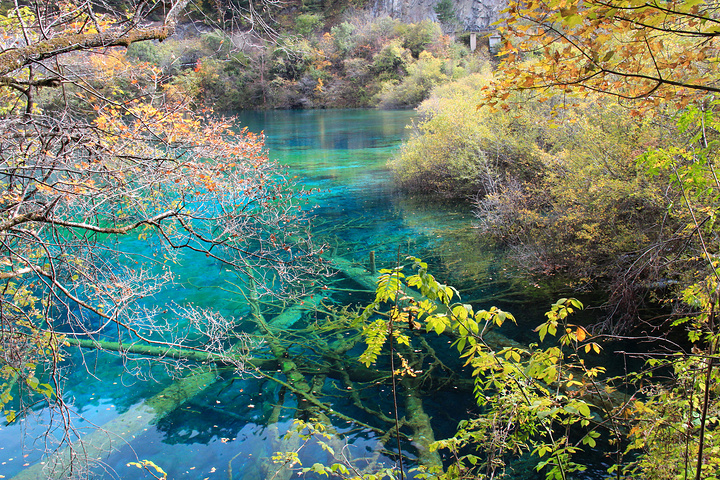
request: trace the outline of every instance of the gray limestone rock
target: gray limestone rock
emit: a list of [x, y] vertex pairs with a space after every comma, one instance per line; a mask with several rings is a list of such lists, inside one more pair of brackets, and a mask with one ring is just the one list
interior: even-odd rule
[[[506, 7], [506, 0], [452, 0], [457, 17], [464, 30], [484, 32], [494, 29], [491, 25], [500, 18], [500, 12]], [[441, 0], [375, 0], [372, 13], [376, 16], [387, 15], [407, 23], [414, 23], [426, 19], [438, 21], [434, 8]]]

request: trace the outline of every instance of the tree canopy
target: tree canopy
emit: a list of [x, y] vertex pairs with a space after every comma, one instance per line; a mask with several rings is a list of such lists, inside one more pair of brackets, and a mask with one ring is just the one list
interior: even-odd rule
[[[650, 0], [590, 1], [559, 0], [521, 1], [512, 0], [509, 4], [501, 30], [507, 41], [501, 53], [503, 60], [499, 68], [502, 80], [491, 94], [491, 104], [504, 101], [507, 89], [542, 89], [558, 87], [566, 91], [593, 91], [611, 94], [624, 99], [641, 100], [658, 106], [663, 101], [685, 106], [692, 98], [720, 91], [718, 80], [717, 43], [720, 27], [716, 2], [703, 0], [661, 1]], [[520, 64], [526, 58], [534, 61]]]

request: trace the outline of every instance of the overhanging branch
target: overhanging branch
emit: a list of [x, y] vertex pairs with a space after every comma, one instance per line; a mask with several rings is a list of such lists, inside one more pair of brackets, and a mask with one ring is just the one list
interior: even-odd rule
[[31, 64], [56, 57], [62, 54], [72, 52], [104, 47], [123, 46], [127, 47], [131, 44], [140, 41], [157, 39], [163, 40], [169, 37], [175, 29], [173, 24], [158, 27], [133, 29], [128, 31], [109, 31], [92, 34], [76, 34], [64, 35], [22, 47], [6, 51], [0, 54], [0, 75], [4, 76]]
[[175, 2], [167, 16], [163, 25], [155, 27], [135, 27], [128, 29], [115, 29], [97, 33], [62, 34], [58, 36], [17, 48], [10, 49], [0, 53], [0, 78], [34, 63], [50, 59], [66, 53], [97, 48], [120, 46], [127, 47], [133, 43], [148, 40], [164, 40], [174, 33], [177, 19], [189, 0], [180, 0]]
[[151, 218], [142, 220], [122, 227], [103, 227], [87, 223], [67, 221], [60, 219], [48, 217], [47, 213], [36, 212], [32, 212], [16, 216], [8, 220], [0, 225], [0, 232], [5, 231], [20, 224], [30, 222], [40, 222], [70, 228], [76, 228], [103, 234], [124, 234], [145, 224], [154, 225], [158, 222], [169, 217], [177, 215], [177, 211], [169, 210]]

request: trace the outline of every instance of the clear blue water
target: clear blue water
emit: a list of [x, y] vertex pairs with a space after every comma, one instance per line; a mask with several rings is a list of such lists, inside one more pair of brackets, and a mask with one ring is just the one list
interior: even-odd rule
[[[429, 260], [437, 277], [460, 288], [465, 299], [485, 307], [492, 303], [513, 311], [521, 305], [527, 319], [535, 316], [534, 304], [542, 310], [547, 301], [532, 301], [533, 286], [522, 281], [503, 260], [502, 254], [487, 250], [473, 230], [469, 205], [447, 205], [430, 202], [426, 198], [396, 191], [385, 163], [398, 151], [402, 139], [408, 135], [415, 113], [408, 111], [357, 111], [312, 111], [240, 112], [239, 120], [253, 131], [265, 131], [270, 157], [285, 165], [304, 187], [318, 190], [310, 199], [315, 218], [315, 236], [349, 260], [364, 264], [370, 251], [376, 251], [378, 267], [395, 265], [398, 257], [410, 254]], [[278, 424], [270, 426], [265, 423], [273, 407], [280, 402], [278, 385], [259, 378], [220, 371], [207, 388], [159, 421], [134, 427], [128, 442], [115, 442], [117, 449], [101, 457], [93, 470], [100, 478], [153, 478], [127, 462], [147, 459], [162, 467], [171, 479], [266, 479], [268, 459], [279, 447], [279, 438], [289, 426], [295, 410], [294, 395], [286, 393]], [[101, 352], [73, 350], [64, 365], [66, 400], [76, 406], [73, 415], [80, 434], [88, 433], [118, 418], [135, 418], [135, 408], [174, 382], [163, 367], [145, 362], [127, 364], [115, 356]], [[177, 282], [151, 299], [156, 306], [170, 302], [216, 308], [223, 315], [240, 318], [249, 311], [242, 299], [225, 289], [232, 275], [203, 255], [184, 254], [173, 268]], [[40, 409], [16, 424], [0, 426], [0, 478], [10, 478], [41, 460], [41, 451], [52, 447], [52, 436], [46, 437], [46, 426], [53, 420], [49, 411]], [[425, 399], [425, 407], [432, 418], [437, 437], [452, 434], [468, 403], [464, 394], [449, 392]], [[348, 454], [362, 459], [380, 447], [375, 433], [335, 419], [336, 430], [345, 434]], [[373, 419], [353, 406], [340, 381], [329, 379], [322, 388], [323, 400], [331, 403], [335, 409], [373, 425]], [[341, 306], [366, 302], [370, 299], [348, 280], [327, 290], [328, 302]], [[387, 415], [392, 408], [388, 388], [379, 386], [362, 393]], [[316, 447], [306, 447], [300, 456], [307, 467], [316, 462], [331, 463], [329, 456]], [[393, 463], [382, 454], [379, 459], [389, 464]], [[148, 248], [137, 241], [136, 249]], [[319, 319], [309, 318], [299, 325]]]

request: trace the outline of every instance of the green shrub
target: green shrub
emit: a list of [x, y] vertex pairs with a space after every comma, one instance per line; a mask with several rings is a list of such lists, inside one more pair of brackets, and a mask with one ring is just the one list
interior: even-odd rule
[[295, 27], [297, 34], [304, 37], [308, 37], [321, 27], [323, 24], [323, 16], [319, 14], [313, 14], [307, 13], [298, 15], [295, 20]]
[[422, 52], [418, 61], [407, 66], [407, 75], [399, 82], [385, 82], [378, 96], [377, 104], [381, 108], [415, 107], [427, 97], [435, 86], [446, 82], [450, 79], [443, 71], [444, 61], [435, 57], [428, 52]]
[[[521, 177], [532, 176], [541, 163], [539, 158], [542, 152], [531, 139], [539, 132], [532, 132], [531, 122], [505, 114], [495, 114], [487, 109], [476, 110], [476, 106], [480, 100], [481, 88], [489, 84], [491, 77], [487, 74], [475, 74], [460, 82], [438, 89], [434, 95], [420, 106], [419, 111], [423, 119], [418, 127], [417, 134], [404, 144], [400, 154], [390, 164], [397, 180], [404, 189], [422, 193], [433, 193], [451, 197], [467, 198], [481, 192], [491, 192], [498, 181], [507, 175]], [[515, 134], [521, 123], [527, 126], [526, 136]]]
[[397, 78], [405, 74], [407, 66], [410, 63], [411, 57], [410, 51], [404, 48], [399, 40], [394, 40], [385, 45], [373, 58], [373, 69], [376, 74], [388, 73]]
[[200, 36], [203, 47], [209, 54], [228, 54], [231, 50], [231, 43], [224, 32], [218, 31], [204, 34]]
[[137, 60], [143, 62], [147, 62], [154, 65], [159, 65], [161, 61], [161, 56], [157, 43], [148, 41], [146, 42], [136, 42], [131, 44], [127, 49], [127, 53], [128, 58]]
[[338, 55], [343, 56], [355, 48], [357, 39], [353, 35], [356, 29], [355, 26], [347, 22], [342, 23], [332, 27], [330, 32], [332, 37], [334, 47]]
[[437, 4], [435, 5], [434, 10], [437, 16], [439, 21], [445, 24], [451, 24], [457, 21], [457, 18], [452, 0], [442, 0]]
[[311, 48], [309, 44], [306, 40], [290, 38], [283, 38], [272, 52], [269, 68], [271, 78], [278, 77], [287, 80], [298, 80], [305, 73], [311, 62]]
[[401, 24], [397, 26], [396, 30], [399, 36], [402, 40], [402, 46], [410, 50], [414, 58], [418, 58], [421, 52], [440, 39], [442, 32], [440, 25], [429, 20], [425, 20], [414, 24]]

